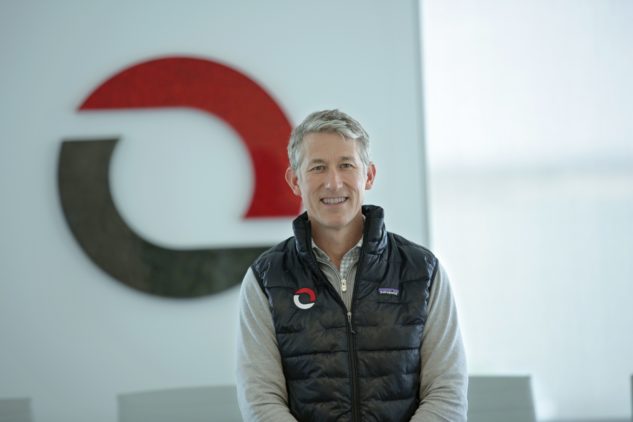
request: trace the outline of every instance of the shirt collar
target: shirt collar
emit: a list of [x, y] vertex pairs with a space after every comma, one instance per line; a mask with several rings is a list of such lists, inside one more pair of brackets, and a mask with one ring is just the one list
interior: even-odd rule
[[[325, 260], [330, 261], [329, 256], [315, 243], [313, 239], [311, 239], [311, 245], [314, 252], [317, 257]], [[359, 240], [350, 250], [346, 252], [344, 256], [349, 254], [352, 252], [355, 254], [359, 252], [362, 246], [363, 242], [363, 236]]]

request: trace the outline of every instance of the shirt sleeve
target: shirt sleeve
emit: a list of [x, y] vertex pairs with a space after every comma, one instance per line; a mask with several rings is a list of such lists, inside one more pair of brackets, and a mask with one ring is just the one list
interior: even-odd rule
[[468, 379], [465, 352], [459, 328], [456, 307], [451, 291], [448, 278], [443, 267], [440, 265], [431, 287], [428, 309], [428, 316], [423, 335], [423, 340], [421, 348], [421, 357], [422, 363], [420, 389], [420, 405], [411, 420], [417, 422], [465, 422], [467, 417], [467, 397]]
[[244, 421], [248, 422], [257, 421], [274, 421], [285, 422], [296, 421], [290, 412], [287, 403], [288, 396], [270, 308], [268, 300], [256, 279], [250, 267], [242, 282], [239, 299], [239, 321], [237, 343], [237, 370], [236, 374], [238, 402]]

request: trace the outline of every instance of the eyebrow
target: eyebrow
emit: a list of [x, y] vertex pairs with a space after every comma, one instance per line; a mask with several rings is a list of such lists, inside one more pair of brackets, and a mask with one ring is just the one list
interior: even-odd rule
[[349, 156], [345, 156], [341, 157], [339, 161], [355, 161], [355, 157]]
[[[326, 160], [318, 158], [314, 159], [313, 159], [308, 162], [309, 165], [318, 164], [326, 164]], [[341, 162], [350, 161], [355, 161], [355, 158], [352, 156], [343, 156], [337, 161]]]
[[321, 164], [325, 164], [326, 162], [325, 160], [321, 159], [313, 159], [308, 162], [308, 165]]

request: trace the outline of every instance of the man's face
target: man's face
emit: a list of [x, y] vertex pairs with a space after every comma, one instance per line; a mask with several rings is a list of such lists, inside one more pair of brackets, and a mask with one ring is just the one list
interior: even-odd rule
[[357, 141], [345, 139], [342, 135], [335, 133], [312, 133], [305, 136], [303, 140], [300, 165], [296, 173], [290, 167], [286, 173], [286, 179], [294, 194], [301, 197], [314, 230], [339, 230], [344, 229], [357, 219], [361, 218], [361, 208], [364, 196], [364, 191], [370, 189], [375, 177], [375, 167], [372, 162], [366, 169], [360, 158]]

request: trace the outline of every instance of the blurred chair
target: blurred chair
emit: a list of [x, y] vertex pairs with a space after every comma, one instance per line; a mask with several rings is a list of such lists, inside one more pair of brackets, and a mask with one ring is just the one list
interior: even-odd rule
[[10, 399], [0, 399], [0, 422], [32, 422], [31, 403], [29, 398], [14, 398]]
[[469, 404], [468, 415], [468, 422], [536, 422], [530, 377], [526, 376], [470, 376], [469, 381], [468, 400]]
[[193, 387], [122, 394], [118, 395], [118, 417], [120, 422], [242, 422], [241, 416], [237, 402], [235, 386], [210, 386], [206, 387]]

